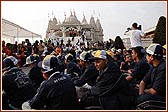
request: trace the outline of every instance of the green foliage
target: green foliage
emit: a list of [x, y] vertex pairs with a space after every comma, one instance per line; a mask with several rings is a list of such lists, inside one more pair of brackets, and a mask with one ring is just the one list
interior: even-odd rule
[[164, 45], [166, 44], [166, 18], [163, 16], [162, 15], [159, 19], [158, 23], [157, 24], [156, 29], [154, 33], [153, 43], [158, 43], [163, 46]]

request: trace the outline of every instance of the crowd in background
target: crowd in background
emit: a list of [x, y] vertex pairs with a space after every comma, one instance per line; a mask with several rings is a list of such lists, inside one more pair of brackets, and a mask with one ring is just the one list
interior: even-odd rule
[[[31, 43], [26, 38], [20, 45], [16, 42], [13, 46], [9, 43], [5, 44], [5, 41], [2, 41], [3, 74], [2, 87], [4, 92], [3, 97], [3, 109], [22, 109], [28, 104], [31, 109], [45, 109], [49, 110], [56, 109], [86, 109], [86, 107], [93, 106], [97, 109], [106, 109], [108, 110], [113, 109], [122, 110], [135, 109], [144, 107], [143, 103], [146, 101], [153, 100], [164, 102], [166, 101], [166, 65], [165, 61], [166, 57], [166, 48], [158, 44], [152, 44], [146, 49], [141, 46], [134, 46], [129, 49], [119, 48], [115, 42], [114, 45], [111, 41], [104, 43], [99, 42], [91, 44], [83, 42], [72, 45], [69, 40], [65, 45], [63, 42], [59, 43], [54, 43], [51, 39], [44, 43], [42, 40]], [[26, 76], [21, 69], [23, 67], [31, 67], [31, 69]], [[12, 77], [12, 73], [16, 75]]]

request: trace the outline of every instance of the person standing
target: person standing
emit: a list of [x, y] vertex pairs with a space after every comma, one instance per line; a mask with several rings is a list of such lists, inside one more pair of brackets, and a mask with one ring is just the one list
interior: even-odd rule
[[25, 45], [26, 49], [26, 52], [27, 50], [26, 56], [28, 56], [32, 54], [32, 45], [29, 40], [30, 39], [25, 39], [26, 47]]
[[131, 48], [132, 47], [142, 46], [141, 38], [144, 38], [145, 36], [146, 35], [142, 32], [140, 26], [139, 28], [137, 23], [133, 23], [132, 26], [131, 30], [127, 33], [130, 35]]

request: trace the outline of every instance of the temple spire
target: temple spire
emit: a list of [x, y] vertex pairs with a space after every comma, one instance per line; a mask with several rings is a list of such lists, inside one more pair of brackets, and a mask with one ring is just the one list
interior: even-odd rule
[[70, 9], [71, 17], [72, 15], [72, 10]]
[[75, 18], [76, 16], [76, 14], [74, 8], [73, 10]]

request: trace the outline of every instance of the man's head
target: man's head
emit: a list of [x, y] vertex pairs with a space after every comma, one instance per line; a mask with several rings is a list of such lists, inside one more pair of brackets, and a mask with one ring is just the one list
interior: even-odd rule
[[[56, 56], [52, 55], [48, 55], [43, 59], [42, 64], [43, 71], [42, 69], [43, 75], [44, 77], [44, 75], [49, 77], [53, 72], [60, 71], [60, 61]], [[45, 76], [44, 78], [46, 78]]]
[[3, 71], [8, 70], [13, 67], [17, 66], [18, 62], [18, 61], [15, 57], [11, 56], [6, 57], [3, 61], [2, 66], [3, 64]]
[[56, 47], [55, 52], [56, 55], [58, 55], [62, 53], [62, 51], [60, 47]]
[[39, 61], [39, 55], [35, 54], [34, 54], [32, 55], [31, 55], [26, 58], [26, 64], [23, 65], [25, 66], [29, 65], [34, 66], [32, 65]]
[[142, 59], [144, 57], [145, 53], [145, 49], [143, 47], [139, 46], [131, 48], [132, 50], [132, 58], [133, 60]]
[[105, 50], [97, 50], [94, 55], [94, 58], [93, 58], [95, 61], [95, 65], [98, 71], [99, 70], [103, 70], [106, 66], [108, 62], [107, 56], [108, 58], [108, 56]]
[[80, 61], [80, 65], [85, 66], [86, 63], [90, 63], [91, 60], [89, 60], [93, 57], [91, 53], [86, 51], [83, 51], [80, 55], [79, 57]]
[[161, 60], [163, 57], [163, 48], [160, 44], [154, 43], [152, 44], [146, 49], [146, 53], [147, 55], [146, 56], [147, 60], [149, 63], [153, 63], [154, 60]]
[[74, 58], [72, 54], [71, 53], [67, 53], [69, 54], [65, 55], [65, 63], [69, 62], [74, 60]]
[[137, 29], [138, 28], [138, 24], [137, 23], [133, 23], [132, 26], [133, 29]]
[[131, 62], [132, 60], [132, 56], [129, 54], [127, 54], [124, 56], [125, 62]]

